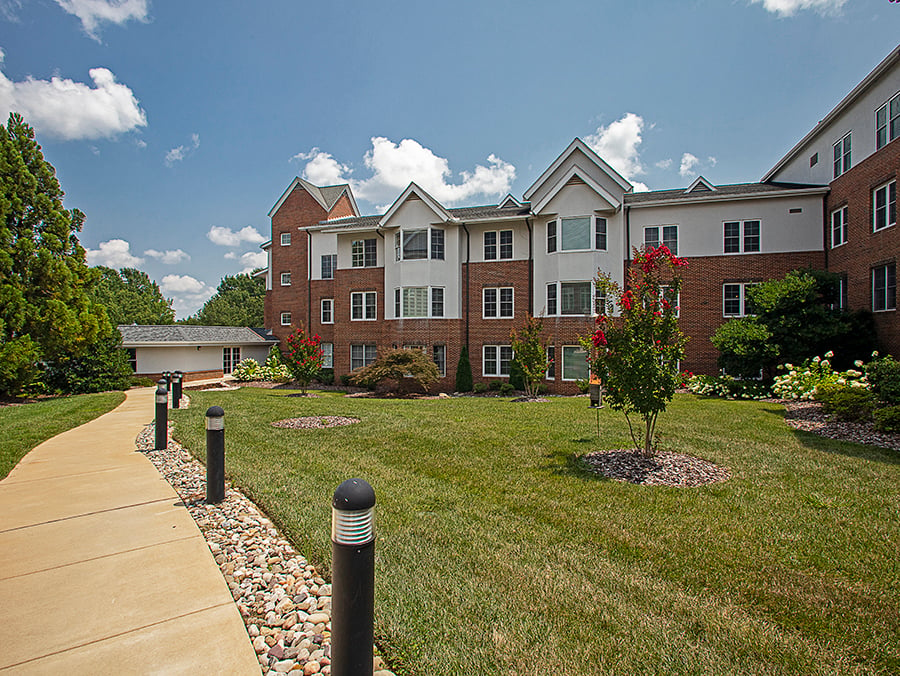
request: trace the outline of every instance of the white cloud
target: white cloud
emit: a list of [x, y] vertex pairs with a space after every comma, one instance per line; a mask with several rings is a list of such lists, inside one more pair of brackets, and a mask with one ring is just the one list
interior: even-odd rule
[[751, 0], [752, 3], [757, 4], [761, 3], [766, 10], [781, 17], [793, 16], [798, 11], [807, 10], [811, 10], [823, 15], [835, 15], [839, 14], [847, 0]]
[[121, 239], [112, 239], [105, 242], [100, 242], [97, 250], [86, 249], [86, 258], [89, 265], [94, 266], [101, 265], [113, 268], [136, 267], [142, 263], [143, 259], [134, 255], [130, 251], [130, 243]]
[[244, 266], [240, 274], [246, 274], [252, 272], [254, 269], [266, 267], [268, 263], [268, 260], [266, 252], [251, 252], [253, 251], [244, 253], [240, 257], [240, 263]]
[[173, 300], [173, 305], [177, 315], [181, 317], [188, 316], [201, 307], [215, 292], [215, 288], [193, 277], [186, 275], [173, 275], [164, 276], [160, 283], [160, 288], [163, 295]]
[[331, 154], [322, 151], [318, 148], [314, 148], [308, 153], [299, 153], [291, 159], [307, 161], [303, 171], [303, 178], [318, 186], [341, 184], [348, 182], [344, 175], [352, 172], [348, 166], [338, 163]]
[[684, 153], [682, 156], [679, 170], [679, 174], [683, 177], [693, 176], [697, 173], [693, 170], [699, 162], [699, 158], [690, 153]]
[[304, 178], [318, 185], [349, 182], [357, 198], [376, 204], [391, 203], [409, 183], [414, 181], [439, 201], [449, 205], [469, 200], [478, 195], [501, 196], [509, 192], [515, 177], [515, 167], [492, 154], [487, 157], [487, 165], [477, 165], [473, 171], [459, 171], [459, 183], [450, 182], [453, 176], [447, 159], [440, 157], [413, 139], [403, 139], [397, 144], [384, 137], [372, 137], [372, 148], [364, 155], [363, 162], [372, 175], [362, 180], [347, 179], [353, 169], [336, 161], [331, 155], [316, 148], [307, 153], [297, 154], [293, 159], [308, 160], [303, 172]]
[[180, 249], [173, 250], [159, 251], [153, 249], [144, 250], [144, 255], [156, 259], [165, 264], [172, 265], [179, 263], [183, 261], [190, 260], [190, 255]]
[[191, 142], [188, 146], [180, 145], [171, 149], [167, 152], [164, 160], [166, 165], [170, 167], [177, 161], [181, 161], [199, 148], [200, 144], [199, 134], [195, 133], [191, 135]]
[[714, 167], [717, 163], [717, 159], [712, 156], [707, 157], [705, 161], [701, 160], [691, 153], [686, 152], [682, 156], [679, 169], [679, 173], [683, 178], [687, 178], [696, 176], [700, 170]]
[[643, 118], [633, 113], [627, 113], [621, 118], [611, 123], [607, 126], [600, 126], [594, 134], [589, 135], [584, 138], [585, 143], [625, 178], [630, 181], [636, 176], [645, 173], [640, 161], [638, 147], [642, 141], [642, 133], [644, 126]]
[[[12, 82], [0, 71], [0, 113], [4, 118], [12, 111], [18, 112], [40, 133], [66, 140], [109, 138], [147, 125], [147, 118], [130, 88], [117, 82], [113, 73], [105, 68], [94, 68], [88, 71], [94, 86], [57, 77], [46, 80], [39, 80], [29, 77], [19, 82]], [[0, 49], [0, 65], [5, 55]]]
[[147, 21], [148, 17], [148, 0], [56, 0], [57, 4], [64, 10], [80, 19], [85, 32], [99, 42], [98, 31], [101, 23], [123, 24], [130, 20]]
[[266, 240], [256, 229], [249, 225], [239, 230], [235, 231], [223, 226], [212, 226], [207, 234], [207, 238], [216, 245], [231, 247], [235, 247], [240, 246], [243, 242], [254, 243], [261, 243]]
[[224, 256], [225, 259], [230, 260], [235, 260], [239, 257], [238, 256], [236, 252], [230, 251], [232, 252], [227, 252]]
[[674, 161], [670, 158], [666, 158], [668, 159], [661, 160], [655, 163], [655, 166], [660, 169], [664, 170], [669, 169], [672, 165]]
[[148, 144], [143, 140], [141, 139], [136, 139], [135, 144], [139, 149], [143, 149], [147, 147]]

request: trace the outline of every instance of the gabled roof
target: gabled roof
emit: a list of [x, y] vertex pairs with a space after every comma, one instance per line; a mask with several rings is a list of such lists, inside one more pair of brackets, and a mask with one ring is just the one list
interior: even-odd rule
[[294, 189], [299, 185], [314, 198], [326, 212], [330, 212], [342, 195], [346, 193], [350, 202], [353, 213], [358, 216], [359, 211], [351, 190], [349, 184], [319, 187], [299, 177], [295, 177], [268, 214], [269, 218], [276, 213]]
[[242, 327], [181, 325], [121, 325], [117, 327], [122, 337], [124, 347], [136, 347], [154, 345], [264, 345], [278, 342], [277, 338], [264, 329], [254, 329]]
[[715, 186], [713, 190], [696, 190], [692, 191], [681, 189], [640, 192], [625, 194], [625, 205], [634, 208], [649, 206], [656, 206], [680, 203], [694, 203], [775, 197], [783, 197], [825, 193], [829, 190], [828, 186], [791, 183], [770, 182], [766, 183], [749, 183]]
[[425, 191], [412, 181], [404, 191], [381, 218], [378, 225], [384, 227], [392, 217], [411, 196], [419, 197], [443, 222], [454, 220], [449, 211]]
[[525, 200], [530, 200], [539, 187], [548, 180], [551, 175], [561, 166], [566, 159], [576, 151], [580, 151], [598, 166], [607, 174], [626, 192], [632, 191], [633, 186], [580, 139], [576, 137], [569, 145], [527, 190], [524, 194]]
[[697, 177], [694, 181], [684, 192], [687, 193], [701, 192], [716, 191], [716, 187], [714, 186], [701, 175]]
[[522, 203], [516, 200], [509, 192], [499, 203], [497, 208], [503, 209], [510, 208], [521, 207]]
[[830, 112], [808, 133], [760, 180], [767, 181], [797, 156], [802, 149], [815, 137], [827, 128], [835, 119], [860, 98], [873, 83], [900, 60], [900, 45], [894, 49]]

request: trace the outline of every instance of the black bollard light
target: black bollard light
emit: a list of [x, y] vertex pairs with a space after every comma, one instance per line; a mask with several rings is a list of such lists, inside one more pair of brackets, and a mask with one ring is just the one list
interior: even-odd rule
[[182, 395], [182, 384], [184, 373], [179, 370], [175, 370], [173, 377], [172, 407], [176, 409], [180, 408], [180, 402]]
[[167, 370], [162, 373], [163, 377], [166, 381], [166, 388], [168, 393], [172, 393], [172, 384], [173, 376], [172, 372]]
[[375, 547], [374, 518], [375, 494], [372, 486], [362, 479], [349, 479], [338, 487], [333, 495], [332, 526], [332, 605], [331, 676], [371, 676], [373, 669], [374, 617], [374, 559]]
[[206, 424], [207, 454], [206, 458], [207, 482], [206, 500], [207, 504], [214, 504], [222, 502], [225, 498], [225, 465], [224, 410], [218, 406], [211, 406], [206, 413]]
[[165, 450], [167, 447], [168, 434], [167, 425], [167, 412], [168, 408], [167, 403], [167, 391], [163, 384], [159, 384], [155, 394], [155, 450]]

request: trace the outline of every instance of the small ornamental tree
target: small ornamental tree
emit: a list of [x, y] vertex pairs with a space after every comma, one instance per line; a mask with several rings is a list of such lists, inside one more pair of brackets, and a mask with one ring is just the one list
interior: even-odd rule
[[[596, 328], [592, 336], [580, 338], [592, 370], [602, 381], [606, 402], [612, 409], [624, 412], [636, 451], [648, 456], [654, 453], [654, 438], [658, 414], [664, 410], [682, 380], [678, 362], [683, 358], [686, 339], [677, 326], [678, 307], [677, 302], [682, 284], [681, 271], [688, 261], [675, 257], [666, 245], [635, 250], [624, 290], [605, 273], [599, 272], [595, 282], [598, 297], [613, 303], [620, 313], [618, 317], [610, 318], [603, 307], [596, 320]], [[631, 419], [635, 413], [643, 421], [643, 431], [639, 440]]]
[[519, 331], [513, 330], [510, 335], [511, 345], [514, 354], [513, 363], [517, 365], [522, 375], [523, 388], [527, 397], [532, 398], [536, 396], [539, 383], [545, 376], [548, 366], [548, 361], [546, 353], [546, 346], [542, 341], [540, 336], [543, 326], [542, 319], [534, 317], [528, 313], [525, 325]]
[[463, 345], [457, 365], [455, 381], [455, 388], [457, 392], [469, 392], [473, 390], [473, 378], [471, 364], [469, 358], [467, 346]]
[[314, 379], [322, 367], [324, 360], [324, 353], [320, 346], [320, 338], [317, 334], [309, 338], [301, 326], [286, 338], [282, 350], [282, 361], [299, 385], [303, 394], [305, 394], [310, 381]]
[[408, 377], [415, 382], [427, 393], [429, 386], [441, 379], [437, 365], [431, 358], [419, 349], [394, 349], [388, 351], [370, 365], [356, 369], [351, 376], [351, 383], [365, 387], [374, 387], [379, 383], [385, 380], [394, 380], [399, 390]]

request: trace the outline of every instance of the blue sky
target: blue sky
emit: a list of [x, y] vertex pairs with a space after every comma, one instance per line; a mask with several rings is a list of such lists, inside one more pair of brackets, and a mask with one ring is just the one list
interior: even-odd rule
[[320, 184], [350, 180], [363, 213], [374, 213], [392, 201], [414, 179], [447, 206], [492, 203], [508, 192], [519, 197], [575, 136], [581, 137], [641, 190], [686, 186], [700, 173], [716, 184], [757, 180], [900, 41], [900, 4], [882, 0], [812, 0], [572, 1], [342, 2], [312, 3], [293, 0], [164, 2], [151, 0], [0, 0], [0, 115], [21, 111], [33, 127], [67, 194], [66, 205], [88, 215], [81, 239], [93, 264], [140, 267], [158, 281], [181, 317], [196, 311], [222, 278], [265, 262], [258, 244], [269, 237], [268, 211], [297, 174]]

